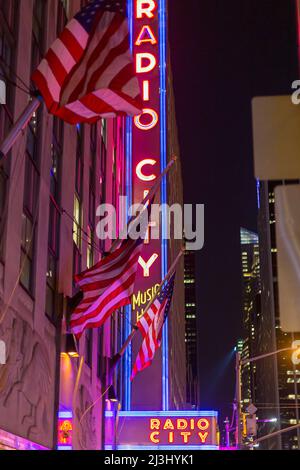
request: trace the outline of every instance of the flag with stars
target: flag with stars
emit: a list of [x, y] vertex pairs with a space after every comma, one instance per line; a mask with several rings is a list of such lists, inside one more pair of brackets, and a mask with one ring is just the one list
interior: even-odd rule
[[133, 380], [137, 373], [150, 366], [154, 358], [156, 350], [160, 347], [162, 335], [163, 327], [169, 312], [174, 288], [175, 272], [170, 279], [165, 285], [148, 310], [139, 321], [137, 325], [143, 336], [143, 342], [136, 359], [136, 361], [132, 371], [131, 380]]
[[52, 45], [32, 77], [43, 98], [50, 113], [59, 117], [70, 124], [87, 123], [92, 123], [102, 118], [124, 115], [134, 116], [140, 114], [142, 110], [142, 104], [138, 80], [135, 74], [132, 55], [130, 49], [128, 21], [126, 14], [126, 0], [92, 0], [68, 23], [62, 33]]

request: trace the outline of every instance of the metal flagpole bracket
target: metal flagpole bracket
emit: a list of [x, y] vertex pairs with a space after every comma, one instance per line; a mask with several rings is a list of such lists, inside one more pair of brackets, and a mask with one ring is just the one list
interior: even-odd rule
[[38, 94], [34, 93], [33, 99], [29, 102], [25, 109], [12, 128], [9, 132], [7, 136], [1, 144], [0, 149], [0, 163], [9, 152], [19, 136], [21, 132], [25, 129], [34, 113], [38, 108], [43, 101], [42, 97]]

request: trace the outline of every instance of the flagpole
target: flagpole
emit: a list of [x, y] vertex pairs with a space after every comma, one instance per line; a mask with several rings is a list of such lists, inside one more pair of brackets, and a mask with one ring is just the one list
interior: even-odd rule
[[[174, 271], [181, 257], [185, 253], [185, 248], [186, 247], [182, 246], [180, 251], [171, 266], [168, 272], [160, 284], [159, 287], [148, 303], [141, 318], [143, 317], [157, 297], [160, 292], [162, 287], [169, 278], [170, 278]], [[135, 324], [130, 334], [123, 345], [118, 353], [114, 356], [113, 361], [112, 367], [115, 368], [115, 367], [119, 361], [123, 356], [128, 346], [139, 329], [138, 328], [137, 324]]]
[[1, 144], [0, 147], [0, 163], [9, 152], [19, 136], [21, 132], [25, 129], [33, 115], [40, 105], [42, 101], [42, 97], [38, 95], [33, 98], [28, 104], [12, 128], [9, 132], [7, 136]]
[[[173, 156], [172, 158], [164, 170], [159, 176], [156, 180], [155, 184], [152, 187], [141, 203], [141, 206], [145, 206], [147, 202], [151, 200], [155, 195], [160, 185], [161, 181], [167, 174], [177, 160], [177, 156]], [[126, 229], [122, 231], [118, 238], [114, 241], [110, 248], [109, 253], [111, 253], [116, 247], [125, 236], [126, 238], [129, 223], [137, 216], [132, 216], [127, 224]]]

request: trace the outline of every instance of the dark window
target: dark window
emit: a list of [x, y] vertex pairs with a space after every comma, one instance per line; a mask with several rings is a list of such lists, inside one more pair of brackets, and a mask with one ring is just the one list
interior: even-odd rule
[[14, 24], [15, 16], [16, 11], [18, 7], [18, 1], [14, 0], [4, 0], [1, 4], [0, 8], [4, 16], [6, 22], [9, 27], [12, 28]]
[[31, 219], [27, 214], [23, 213], [22, 216], [22, 228], [21, 251], [21, 272], [20, 281], [22, 285], [28, 292], [32, 293], [33, 289], [33, 257], [34, 235], [34, 228], [33, 223]]
[[99, 379], [101, 379], [103, 375], [104, 370], [103, 369], [103, 327], [101, 327], [98, 329], [97, 336], [97, 342], [98, 340], [97, 349], [97, 375]]
[[81, 202], [77, 194], [75, 194], [74, 201], [74, 207], [73, 220], [74, 218], [73, 227], [73, 240], [76, 246], [79, 251], [81, 250], [81, 231], [82, 215], [82, 211]]
[[24, 197], [24, 206], [29, 214], [29, 215], [33, 217], [35, 213], [37, 205], [38, 187], [38, 182], [39, 176], [38, 171], [36, 166], [28, 154], [26, 154], [25, 173]]
[[3, 140], [12, 124], [13, 120], [12, 111], [13, 113], [14, 86], [8, 81], [10, 80], [14, 81], [15, 79], [13, 71], [14, 61], [13, 61], [15, 46], [15, 42], [13, 30], [11, 31], [0, 23], [0, 78], [5, 82], [6, 88], [6, 105], [0, 105], [0, 141]]
[[[15, 81], [14, 70], [14, 63], [16, 40], [16, 20], [18, 9], [18, 1], [12, 0], [7, 0], [0, 3], [0, 79], [4, 81], [6, 86], [6, 104], [0, 106], [0, 143], [7, 134], [13, 122], [13, 105], [15, 88], [8, 80]], [[4, 224], [3, 212], [5, 207], [5, 203], [8, 185], [8, 179], [10, 163], [9, 157], [1, 166], [0, 175], [0, 224]], [[4, 226], [1, 225], [0, 245], [1, 257], [2, 253], [3, 244], [1, 241], [4, 231]]]
[[[101, 121], [101, 129], [100, 152], [99, 156], [100, 160], [100, 174], [99, 178], [100, 188], [100, 199], [99, 204], [103, 204], [106, 199], [106, 162], [107, 158], [106, 141], [106, 122], [103, 118]], [[102, 253], [105, 249], [105, 240], [99, 240], [99, 248]]]
[[24, 191], [24, 203], [22, 227], [21, 258], [21, 265], [22, 273], [20, 279], [21, 284], [32, 294], [33, 292], [33, 280], [34, 258], [35, 236], [34, 238], [35, 228], [35, 222], [37, 215], [37, 205], [39, 181], [39, 173], [35, 163], [27, 150], [26, 153]]
[[73, 219], [74, 219], [73, 226], [73, 275], [80, 273], [81, 269], [81, 255], [82, 233], [82, 208], [83, 176], [83, 163], [84, 137], [84, 127], [81, 125], [77, 125], [77, 140], [76, 163], [75, 188], [74, 202]]
[[44, 31], [45, 31], [43, 23], [45, 14], [44, 15], [45, 9], [45, 0], [34, 0], [33, 9], [33, 19], [32, 28], [33, 32], [32, 37], [32, 48], [31, 67], [34, 71], [38, 66], [42, 59], [44, 47]]
[[46, 292], [46, 314], [51, 320], [55, 321], [57, 316], [56, 308], [57, 288], [57, 274], [58, 268], [59, 246], [60, 214], [60, 207], [61, 173], [61, 166], [63, 142], [63, 122], [54, 117], [53, 122], [53, 129], [51, 149], [50, 189], [49, 225], [48, 238], [48, 263], [46, 277], [47, 277]]
[[80, 273], [81, 271], [81, 253], [75, 243], [73, 243], [73, 279], [75, 275]]
[[92, 329], [88, 329], [86, 330], [85, 343], [85, 360], [88, 366], [90, 367], [92, 366], [92, 362], [93, 342], [93, 331]]
[[88, 226], [88, 232], [87, 230], [88, 235], [87, 246], [87, 267], [90, 268], [94, 265], [94, 249], [93, 251], [94, 245], [94, 236], [90, 226]]
[[77, 128], [77, 141], [76, 162], [76, 181], [75, 188], [76, 186], [76, 191], [79, 197], [82, 197], [82, 193], [83, 171], [83, 154], [84, 146], [83, 129], [84, 129], [82, 125], [78, 125]]
[[67, 22], [67, 17], [69, 10], [69, 0], [60, 0], [58, 4], [58, 8], [57, 27], [57, 36], [61, 33]]
[[[35, 239], [34, 235], [35, 231], [35, 222], [37, 215], [38, 206], [39, 174], [38, 164], [39, 156], [38, 148], [39, 144], [39, 135], [41, 115], [40, 110], [34, 114], [28, 127], [27, 128], [27, 137], [25, 157], [25, 170], [23, 210], [23, 225], [21, 263], [23, 270], [20, 280], [22, 285], [32, 294], [33, 292], [33, 280], [34, 258]], [[32, 236], [29, 235], [32, 230]], [[29, 253], [27, 252], [30, 245]]]
[[46, 291], [46, 308], [45, 306], [46, 313], [49, 318], [53, 320], [55, 319], [56, 298], [56, 294], [57, 284], [56, 286], [57, 278], [57, 260], [56, 258], [49, 249], [48, 256], [47, 267], [47, 271], [46, 278], [47, 276]]

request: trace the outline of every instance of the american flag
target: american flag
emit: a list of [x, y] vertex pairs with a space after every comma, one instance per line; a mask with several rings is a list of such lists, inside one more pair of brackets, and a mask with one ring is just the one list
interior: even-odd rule
[[52, 45], [37, 69], [33, 74], [32, 78], [43, 97], [49, 112], [72, 124], [83, 123], [93, 123], [101, 117], [105, 118], [120, 115], [128, 115], [133, 116], [141, 113], [142, 105], [138, 80], [135, 74], [132, 55], [130, 49], [128, 22], [126, 15], [126, 0], [92, 0], [68, 23], [60, 36]]
[[154, 358], [156, 350], [160, 347], [163, 327], [164, 324], [169, 312], [174, 288], [175, 272], [170, 279], [165, 285], [146, 313], [143, 316], [140, 320], [137, 325], [143, 336], [143, 342], [136, 359], [131, 376], [131, 380], [133, 380], [137, 373], [150, 366]]
[[83, 299], [75, 309], [71, 316], [70, 328], [72, 333], [79, 339], [86, 328], [96, 328], [102, 325], [112, 313], [123, 306], [128, 305], [131, 301], [131, 297], [133, 293], [139, 258], [143, 244], [143, 239], [133, 240], [128, 239], [122, 242], [120, 247], [108, 256], [91, 268], [76, 276], [75, 279], [77, 284], [83, 292]]
[[101, 260], [94, 266], [75, 276], [75, 281], [83, 293], [83, 299], [75, 309], [71, 315], [70, 328], [72, 333], [79, 339], [86, 328], [96, 328], [101, 326], [109, 317], [113, 312], [122, 307], [131, 303], [131, 297], [134, 291], [135, 281], [138, 265], [138, 261], [143, 245], [146, 234], [147, 226], [143, 227], [143, 216], [147, 212], [148, 221], [150, 219], [151, 209], [154, 197], [145, 203], [144, 210], [136, 218], [133, 222], [133, 228], [137, 233], [142, 232], [140, 237], [132, 240], [129, 226], [128, 237], [120, 242], [118, 247], [106, 257]]

